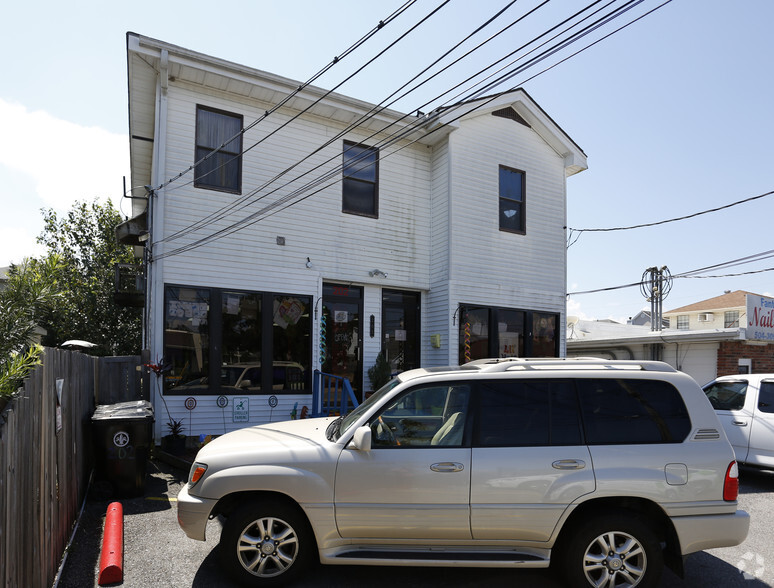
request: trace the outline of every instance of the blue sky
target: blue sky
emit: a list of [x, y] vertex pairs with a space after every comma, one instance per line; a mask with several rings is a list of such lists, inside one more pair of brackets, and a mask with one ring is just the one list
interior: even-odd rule
[[[623, 227], [693, 214], [774, 190], [771, 141], [774, 136], [774, 117], [771, 113], [774, 0], [674, 0], [658, 11], [522, 86], [586, 152], [590, 169], [567, 180], [568, 226], [575, 228]], [[210, 15], [211, 2], [134, 2], [129, 4], [38, 2], [14, 3], [4, 9], [5, 30], [0, 42], [5, 57], [0, 88], [0, 181], [4, 214], [0, 219], [0, 266], [40, 252], [34, 242], [42, 227], [41, 207], [66, 211], [76, 199], [111, 198], [128, 213], [128, 200], [121, 203], [122, 175], [128, 175], [127, 96], [125, 33], [131, 31], [301, 81], [309, 78], [393, 11], [405, 0], [274, 1], [229, 2]], [[771, 250], [770, 218], [774, 215], [773, 195], [723, 211], [656, 227], [608, 233], [585, 233], [569, 248], [567, 286], [571, 293], [638, 282], [647, 267], [665, 265], [676, 274]], [[451, 0], [429, 22], [338, 91], [376, 104], [446, 49], [506, 4], [505, 0]], [[396, 107], [408, 113], [470, 72], [476, 71], [587, 4], [570, 0], [553, 0], [450, 76], [440, 78]], [[771, 295], [774, 271], [734, 277], [676, 280], [664, 306], [666, 310], [739, 289]], [[569, 297], [568, 314], [588, 318], [624, 320], [648, 305], [637, 287]], [[420, 0], [367, 44], [333, 68], [316, 85], [330, 89], [441, 2]], [[589, 41], [662, 3], [646, 0]], [[539, 4], [538, 0], [519, 0], [503, 15], [507, 22]], [[708, 274], [728, 274], [774, 267], [773, 260], [765, 260]]]

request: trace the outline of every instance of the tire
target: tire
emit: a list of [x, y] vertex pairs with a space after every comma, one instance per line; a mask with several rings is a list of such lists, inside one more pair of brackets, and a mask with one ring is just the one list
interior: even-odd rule
[[563, 572], [568, 585], [573, 587], [590, 586], [601, 588], [621, 588], [625, 587], [652, 588], [658, 585], [664, 565], [661, 546], [654, 532], [645, 524], [636, 519], [636, 514], [615, 516], [601, 516], [588, 521], [571, 531], [572, 535], [565, 544], [564, 553], [560, 555], [563, 565]]
[[222, 532], [219, 548], [221, 564], [236, 581], [246, 586], [275, 586], [284, 585], [294, 579], [316, 561], [316, 546], [313, 533], [304, 515], [295, 508], [279, 502], [269, 502], [258, 504], [248, 504], [234, 511], [227, 519]]

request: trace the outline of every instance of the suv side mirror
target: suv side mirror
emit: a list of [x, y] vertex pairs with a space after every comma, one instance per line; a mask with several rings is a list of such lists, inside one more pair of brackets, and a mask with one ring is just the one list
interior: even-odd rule
[[370, 451], [372, 444], [372, 432], [370, 426], [365, 425], [358, 428], [355, 432], [351, 442], [351, 448], [362, 451]]

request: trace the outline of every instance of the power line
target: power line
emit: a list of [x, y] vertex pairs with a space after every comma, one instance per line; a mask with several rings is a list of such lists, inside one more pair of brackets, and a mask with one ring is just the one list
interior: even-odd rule
[[[696, 275], [707, 271], [733, 267], [767, 259], [774, 257], [774, 250], [769, 250], [764, 252], [692, 270], [673, 275], [672, 279], [699, 278], [719, 278], [734, 277], [762, 273], [774, 270], [774, 268], [768, 268], [739, 273], [719, 275], [706, 275], [708, 276]], [[612, 291], [641, 285], [641, 282], [583, 291], [573, 292], [568, 292], [567, 296], [579, 295]]]
[[[417, 89], [509, 28], [523, 19], [518, 19], [461, 57], [445, 67], [435, 74], [388, 103], [387, 102], [461, 45], [496, 19], [518, 0], [512, 0], [511, 2], [471, 33], [415, 76], [366, 113], [348, 125], [333, 137], [298, 161], [248, 193], [244, 196], [192, 224], [165, 237], [159, 241], [170, 241], [222, 219], [233, 210], [244, 208], [252, 203], [245, 204], [251, 197], [257, 194], [325, 148], [343, 137], [349, 132]], [[262, 196], [254, 202], [272, 194], [284, 187], [313, 172], [342, 154], [337, 154], [279, 187]], [[399, 123], [411, 115], [406, 114], [383, 129], [379, 133]], [[529, 12], [526, 16], [546, 4], [549, 0], [545, 0], [541, 5]], [[374, 133], [364, 140], [367, 141], [378, 133]], [[398, 131], [387, 137], [394, 136]]]
[[[386, 18], [379, 21], [377, 25], [347, 49], [340, 55], [334, 57], [332, 61], [325, 66], [305, 82], [300, 85], [277, 104], [268, 110], [261, 116], [229, 139], [187, 168], [165, 182], [154, 188], [154, 190], [159, 190], [176, 181], [219, 152], [228, 144], [254, 127], [289, 101], [301, 91], [306, 88], [354, 51], [401, 14], [418, 0], [409, 0]], [[213, 173], [216, 168], [207, 173]], [[330, 90], [325, 96], [334, 91]], [[310, 107], [301, 112], [307, 111]]]
[[570, 231], [581, 233], [586, 232], [607, 232], [629, 230], [660, 225], [680, 221], [723, 210], [742, 204], [763, 198], [774, 194], [774, 190], [759, 195], [747, 198], [722, 206], [678, 217], [665, 220], [623, 227], [607, 228], [595, 228], [577, 229], [569, 227], [564, 227]]
[[[443, 0], [439, 6], [434, 9], [389, 45], [330, 90], [328, 90], [309, 105], [249, 147], [243, 150], [237, 157], [242, 155], [250, 151], [270, 137], [313, 108], [347, 82], [359, 74], [366, 68], [373, 63], [396, 45], [450, 2], [452, 0]], [[190, 181], [177, 187], [177, 189], [191, 184], [194, 181]], [[222, 166], [219, 166], [207, 173], [212, 173]]]
[[[191, 243], [162, 254], [155, 259], [160, 259], [185, 252], [249, 226], [262, 219], [256, 218], [262, 214], [266, 218], [286, 208], [304, 200], [328, 186], [324, 187], [307, 195], [293, 203], [287, 203], [291, 198], [298, 195], [299, 191], [279, 199], [260, 210], [238, 221], [227, 227]], [[593, 46], [612, 35], [638, 21], [672, 1], [668, 0], [657, 7], [615, 30], [602, 38], [595, 41], [559, 62], [561, 63]], [[457, 117], [447, 122], [453, 122], [475, 109], [479, 109], [502, 95], [516, 90], [520, 85], [516, 86], [487, 98], [482, 103], [470, 110], [465, 111]], [[599, 27], [602, 18], [582, 31], [573, 35], [572, 40], [576, 41], [592, 30]], [[627, 6], [639, 4], [642, 0], [632, 0], [623, 8], [617, 9], [607, 17], [605, 23], [611, 20], [610, 16], [617, 17], [624, 13]], [[535, 58], [530, 62], [529, 67], [555, 53], [557, 44], [543, 53], [541, 57]], [[390, 140], [391, 145], [408, 135], [413, 129], [409, 128]], [[511, 78], [518, 70], [512, 70], [499, 78], [499, 84], [503, 80]], [[390, 153], [383, 156], [383, 158], [393, 155], [399, 151], [416, 142], [416, 139]], [[528, 79], [533, 79], [538, 75], [553, 68], [559, 64], [554, 64]], [[449, 108], [445, 112], [458, 108], [467, 102], [463, 101]], [[321, 179], [315, 180], [316, 184], [323, 183], [326, 179], [324, 175]], [[418, 121], [415, 125], [425, 125], [428, 121]], [[568, 46], [568, 41], [562, 41], [562, 48]], [[436, 109], [434, 116], [439, 116], [440, 109]], [[485, 71], [491, 68], [491, 65], [481, 71]], [[498, 83], [495, 82], [488, 87], [492, 87]], [[428, 135], [436, 130], [428, 131]], [[520, 66], [522, 72], [524, 67]]]

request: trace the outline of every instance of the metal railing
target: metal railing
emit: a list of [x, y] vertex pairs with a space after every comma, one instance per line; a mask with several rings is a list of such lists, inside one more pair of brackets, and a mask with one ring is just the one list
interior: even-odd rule
[[311, 416], [316, 417], [346, 414], [359, 405], [349, 380], [345, 377], [324, 373], [319, 370], [314, 370], [313, 381], [312, 412]]

